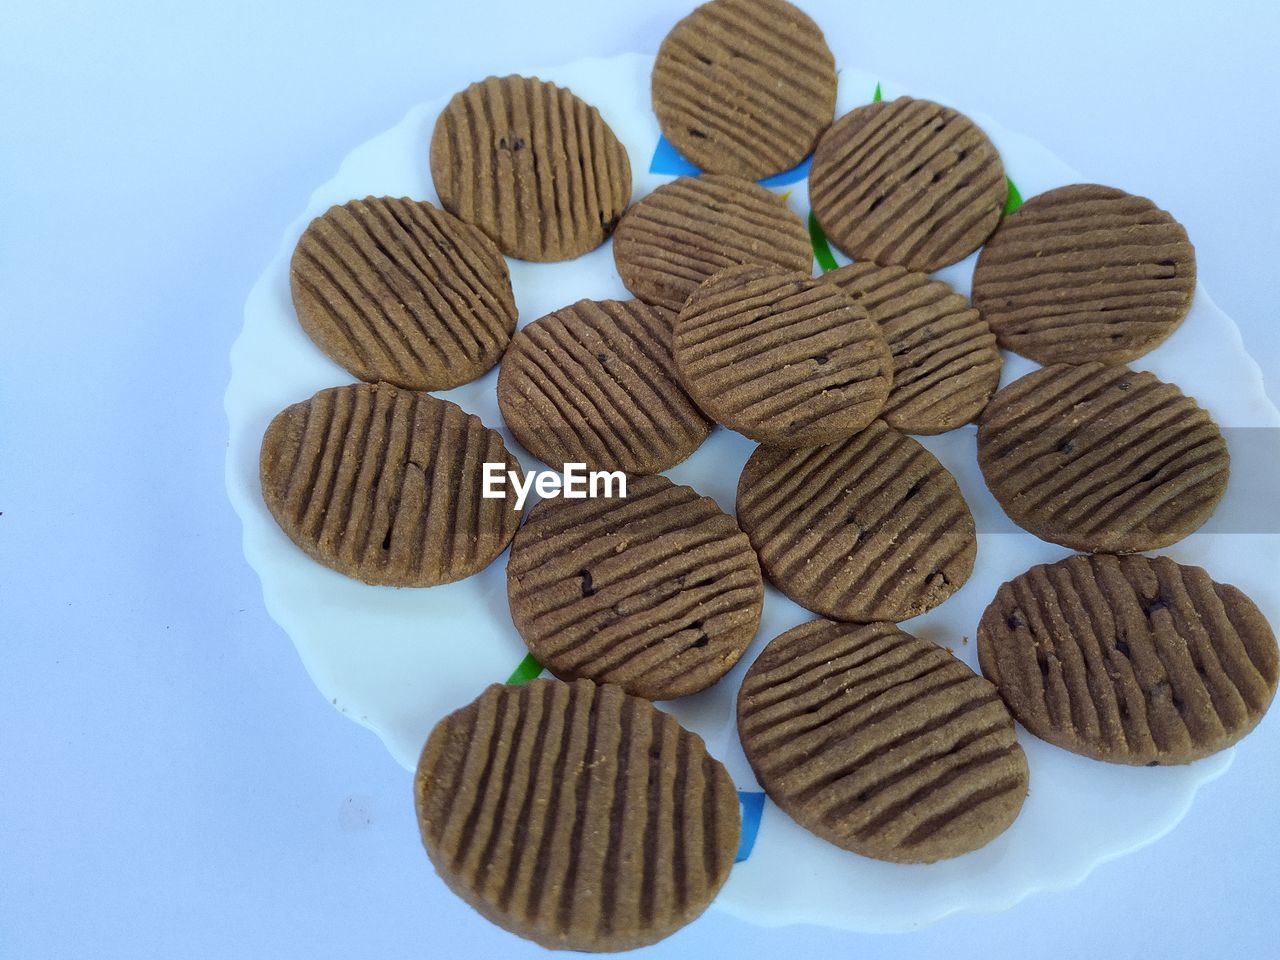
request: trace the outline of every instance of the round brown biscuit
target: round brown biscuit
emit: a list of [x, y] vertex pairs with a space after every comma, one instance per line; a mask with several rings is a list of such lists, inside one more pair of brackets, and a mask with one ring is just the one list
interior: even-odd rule
[[820, 140], [811, 164], [809, 191], [814, 214], [831, 240], [852, 259], [902, 265], [926, 273], [960, 260], [978, 248], [995, 231], [1007, 199], [1007, 184], [999, 154], [983, 131], [957, 111], [930, 101], [902, 97], [858, 107], [837, 120]]
[[1124, 553], [1158, 549], [1182, 539], [1206, 522], [1225, 490], [1229, 473], [1229, 456], [1225, 440], [1210, 415], [1176, 387], [1149, 373], [1091, 363], [1080, 365], [1056, 364], [1033, 371], [997, 392], [982, 415], [978, 435], [978, 460], [988, 486], [1013, 522], [1043, 539], [1082, 551]]
[[497, 363], [514, 330], [517, 314], [507, 265], [494, 244], [482, 232], [430, 204], [402, 198], [370, 197], [333, 207], [307, 225], [294, 251], [289, 272], [292, 297], [302, 328], [323, 351], [358, 378], [422, 390], [450, 389], [479, 377]]
[[504, 253], [525, 260], [544, 262], [570, 260], [599, 246], [608, 238], [629, 203], [632, 185], [630, 163], [625, 149], [597, 110], [566, 89], [534, 77], [489, 77], [454, 95], [435, 123], [430, 150], [431, 175], [444, 208], [484, 231]]
[[1002, 586], [980, 621], [977, 638], [983, 673], [995, 683], [1016, 718], [1033, 734], [1070, 751], [1101, 760], [1138, 765], [1188, 763], [1234, 744], [1258, 724], [1277, 689], [1278, 655], [1274, 633], [1252, 601], [1235, 587], [1214, 582], [1203, 568], [1179, 565], [1167, 557], [1078, 555], [1047, 565], [1038, 565]]
[[772, 639], [747, 672], [737, 701], [738, 728], [746, 756], [769, 797], [802, 826], [837, 846], [877, 859], [905, 863], [928, 863], [970, 852], [990, 842], [1014, 821], [1028, 792], [1029, 769], [1011, 717], [993, 687], [945, 649], [884, 623], [857, 625], [815, 619]]
[[552, 949], [603, 951], [630, 949], [654, 943], [693, 920], [707, 907], [729, 874], [739, 841], [740, 815], [736, 791], [723, 765], [708, 754], [702, 739], [645, 700], [626, 695], [615, 686], [535, 680], [517, 686], [491, 685], [476, 701], [439, 721], [425, 745], [415, 776], [415, 801], [423, 844], [439, 875], [455, 893], [500, 927]]
[[652, 74], [652, 104], [665, 137], [688, 159], [707, 172], [733, 174], [753, 181], [795, 167], [810, 153], [822, 132], [831, 124], [835, 106], [837, 78], [833, 56], [820, 29], [805, 13], [784, 0], [713, 0], [698, 7], [675, 26], [661, 43]]
[[902, 621], [934, 608], [962, 586], [972, 572], [977, 550], [973, 517], [952, 475], [921, 444], [877, 420], [853, 437], [825, 446], [792, 451], [761, 445], [743, 467], [737, 490], [737, 516], [771, 582], [794, 601], [821, 615], [848, 621]]
[[801, 274], [756, 266], [742, 266], [723, 271], [699, 286], [678, 315], [672, 344], [677, 374], [690, 396], [713, 419], [753, 439], [788, 447], [812, 446], [846, 437], [866, 426], [879, 414], [889, 394], [894, 363], [880, 330], [863, 309], [836, 286]]
[[660, 472], [682, 461], [698, 447], [710, 432], [711, 424], [686, 394], [674, 374], [669, 342], [672, 316], [639, 301], [581, 301], [540, 319], [518, 331], [504, 357], [498, 377], [497, 394], [502, 416], [519, 442], [542, 461], [558, 469], [568, 462], [582, 462], [591, 470], [621, 470], [639, 474]]
[[497, 462], [520, 475], [520, 464], [507, 452], [500, 434], [448, 401], [382, 384], [358, 384], [322, 390], [309, 399], [286, 408], [270, 422], [262, 442], [260, 464], [261, 489], [270, 512], [290, 539], [319, 563], [367, 583], [394, 586], [431, 586], [461, 579], [482, 570], [506, 548], [521, 521], [512, 492], [502, 499], [483, 499], [483, 463]]
[[881, 418], [896, 429], [915, 434], [938, 434], [975, 420], [998, 386], [1002, 362], [996, 339], [979, 312], [944, 282], [931, 279], [928, 275], [901, 267], [859, 262], [830, 271], [822, 278], [843, 288], [878, 323], [894, 359], [893, 384]]
[[1032, 197], [1002, 223], [980, 254], [973, 278], [972, 296], [1005, 348], [1045, 364], [1060, 362], [1124, 363], [1148, 352], [1172, 334], [1190, 308], [1196, 284], [1195, 254], [1184, 227], [1149, 200], [1104, 186], [1077, 183]]
[[611, 244], [618, 272], [627, 289], [640, 299], [678, 312], [699, 284], [719, 271], [736, 265], [758, 264], [811, 274], [813, 254], [807, 227], [780, 196], [759, 185], [735, 177], [709, 174], [696, 177], [683, 177], [659, 187], [630, 208], [620, 222]]
[[652, 699], [670, 699], [708, 688], [736, 663], [756, 633], [763, 605], [763, 582], [757, 558], [736, 523], [710, 499], [660, 476], [628, 478], [625, 498], [552, 499], [539, 502], [516, 537], [506, 571], [512, 620], [536, 659], [561, 679], [585, 678], [619, 685], [630, 693]]

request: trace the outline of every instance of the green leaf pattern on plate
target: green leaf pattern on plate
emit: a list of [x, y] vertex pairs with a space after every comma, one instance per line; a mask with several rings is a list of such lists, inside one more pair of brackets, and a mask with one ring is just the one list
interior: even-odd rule
[[512, 685], [519, 685], [536, 678], [543, 672], [543, 665], [530, 653], [519, 663], [505, 683]]
[[1003, 216], [1007, 216], [1015, 211], [1022, 205], [1023, 201], [1019, 191], [1012, 179], [1006, 176], [1008, 191], [1007, 200], [1003, 212]]
[[823, 273], [836, 269], [838, 265], [832, 253], [824, 231], [811, 209], [808, 218], [808, 229], [815, 257]]

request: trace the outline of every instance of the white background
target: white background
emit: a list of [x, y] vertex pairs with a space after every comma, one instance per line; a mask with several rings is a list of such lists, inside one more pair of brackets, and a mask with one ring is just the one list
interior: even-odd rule
[[[267, 618], [223, 489], [225, 359], [249, 288], [307, 198], [351, 147], [395, 123], [411, 105], [488, 75], [623, 51], [651, 52], [690, 2], [488, 2], [397, 5], [245, 2], [85, 5], [46, 2], [0, 7], [0, 799], [0, 958], [334, 957], [524, 957], [543, 953], [489, 925], [444, 890], [417, 843], [408, 776], [367, 732], [338, 715], [315, 693], [284, 634]], [[1154, 197], [1189, 228], [1206, 289], [1240, 326], [1275, 398], [1280, 393], [1278, 132], [1280, 9], [1273, 3], [911, 3], [805, 1], [842, 64], [856, 65], [959, 107], [982, 110], [1039, 140], [1090, 178]], [[872, 938], [814, 928], [756, 929], [714, 911], [649, 952], [653, 957], [862, 955], [910, 958], [1271, 955], [1280, 936], [1280, 832], [1276, 825], [1280, 722], [1273, 714], [1240, 748], [1233, 769], [1202, 792], [1184, 823], [1154, 846], [1100, 868], [1074, 891], [1038, 895], [1002, 915], [954, 917], [916, 934]]]

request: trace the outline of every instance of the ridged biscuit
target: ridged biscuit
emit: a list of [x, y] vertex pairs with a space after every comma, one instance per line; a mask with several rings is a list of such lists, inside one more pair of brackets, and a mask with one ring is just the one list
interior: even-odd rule
[[447, 390], [479, 377], [497, 363], [514, 330], [517, 314], [508, 269], [497, 248], [482, 232], [428, 203], [388, 197], [370, 197], [330, 208], [306, 227], [293, 254], [290, 270], [292, 297], [301, 326], [323, 351], [358, 378], [422, 390]]
[[830, 445], [793, 451], [761, 445], [743, 467], [737, 490], [737, 516], [771, 582], [794, 601], [821, 615], [850, 622], [901, 621], [934, 608], [962, 586], [972, 572], [977, 550], [973, 517], [952, 475], [921, 445], [878, 420], [853, 437]]
[[1016, 718], [1033, 734], [1070, 751], [1101, 760], [1138, 765], [1187, 763], [1233, 745], [1256, 725], [1270, 704], [1277, 688], [1278, 654], [1274, 633], [1253, 602], [1234, 586], [1217, 583], [1201, 568], [1181, 565], [1166, 557], [1076, 555], [1049, 565], [1038, 565], [1002, 586], [982, 617], [977, 636], [983, 673], [995, 683]]
[[537, 660], [562, 679], [586, 678], [623, 687], [628, 692], [651, 699], [669, 699], [703, 690], [735, 665], [756, 633], [763, 605], [763, 582], [757, 557], [736, 523], [710, 499], [660, 476], [627, 478], [627, 498], [551, 499], [538, 503], [515, 538], [507, 570], [509, 599], [513, 622]]
[[483, 569], [501, 553], [513, 537], [521, 517], [509, 487], [505, 499], [483, 499], [483, 462], [505, 463], [505, 470], [521, 473], [519, 463], [506, 451], [501, 435], [448, 401], [384, 384], [358, 384], [322, 390], [308, 400], [288, 406], [272, 420], [262, 441], [260, 467], [262, 494], [271, 513], [291, 540], [318, 562], [367, 583], [396, 586], [429, 586], [462, 579]]
[[593, 250], [609, 237], [629, 202], [632, 184], [630, 163], [625, 149], [596, 109], [566, 89], [534, 77], [489, 77], [454, 95], [435, 123], [430, 152], [431, 175], [444, 208], [481, 229], [508, 255], [531, 261], [563, 261]]
[[978, 248], [995, 231], [1007, 199], [1007, 184], [999, 154], [982, 130], [957, 111], [930, 101], [902, 97], [861, 106], [843, 116], [824, 134], [815, 151], [810, 172], [809, 194], [814, 214], [830, 240], [854, 260], [901, 265], [927, 273], [960, 260]]
[[620, 470], [640, 474], [661, 472], [687, 458], [709, 434], [712, 425], [685, 393], [674, 374], [669, 341], [672, 318], [665, 310], [636, 301], [580, 301], [537, 320], [517, 333], [503, 359], [496, 391], [503, 417], [520, 444], [544, 462], [558, 469], [568, 462], [584, 462], [590, 470]]
[[867, 426], [882, 410], [892, 383], [893, 360], [880, 330], [863, 309], [836, 286], [798, 273], [745, 265], [723, 271], [699, 286], [679, 313], [672, 342], [677, 374], [690, 396], [713, 419], [753, 439], [788, 447], [812, 446], [846, 437]]
[[653, 69], [651, 88], [653, 107], [665, 136], [687, 158], [703, 170], [756, 180], [794, 167], [809, 154], [834, 115], [837, 80], [834, 58], [820, 29], [805, 13], [784, 0], [715, 0], [703, 4], [676, 24], [661, 44]]
[[1124, 553], [1160, 549], [1181, 539], [1205, 523], [1225, 490], [1230, 469], [1226, 442], [1210, 415], [1176, 387], [1150, 374], [1093, 362], [1081, 365], [1056, 364], [1039, 369], [1000, 389], [983, 413], [978, 434], [978, 460], [988, 486], [1013, 522], [1043, 539], [1082, 551]]
[[729, 874], [739, 842], [740, 814], [735, 788], [722, 764], [708, 754], [700, 737], [682, 728], [675, 719], [614, 686], [534, 680], [518, 686], [491, 685], [476, 701], [444, 718], [434, 728], [421, 755], [415, 780], [415, 799], [422, 840], [435, 869], [451, 889], [493, 923], [551, 949], [611, 951], [652, 944], [693, 920], [707, 907]]
[[893, 384], [881, 418], [894, 428], [910, 434], [938, 434], [970, 422], [979, 415], [998, 386], [1002, 362], [996, 339], [978, 310], [944, 282], [900, 266], [883, 266], [859, 261], [826, 273], [822, 278], [839, 286], [867, 311], [881, 329], [894, 359]]
[[801, 825], [838, 846], [877, 859], [903, 863], [928, 863], [974, 851], [1004, 831], [1016, 818], [1028, 790], [1029, 770], [1009, 713], [992, 686], [946, 650], [885, 623], [857, 625], [815, 619], [774, 638], [747, 672], [738, 700], [738, 725], [743, 748], [759, 781], [774, 802]]
[[696, 177], [684, 177], [660, 186], [626, 211], [613, 237], [613, 253], [619, 275], [629, 291], [642, 300], [678, 312], [699, 284], [719, 271], [736, 265], [757, 264], [808, 274], [812, 272], [813, 252], [806, 224], [790, 210], [782, 197], [763, 187], [737, 177], [707, 174]]
[[1149, 200], [1106, 186], [1078, 184], [1052, 190], [1029, 199], [1003, 222], [980, 254], [973, 278], [972, 295], [1004, 347], [1044, 364], [1068, 362], [1124, 363], [1148, 352], [1172, 334], [1190, 308], [1196, 284], [1195, 252], [1182, 225]]

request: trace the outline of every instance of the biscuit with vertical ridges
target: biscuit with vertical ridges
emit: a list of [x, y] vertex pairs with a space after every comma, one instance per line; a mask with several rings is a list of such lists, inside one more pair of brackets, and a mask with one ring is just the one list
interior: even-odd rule
[[893, 384], [881, 418], [897, 429], [914, 434], [937, 434], [960, 426], [978, 417], [998, 385], [1002, 363], [996, 339], [977, 309], [944, 282], [899, 266], [882, 266], [862, 261], [825, 273], [823, 279], [838, 284], [878, 323], [894, 358]]
[[846, 437], [868, 425], [884, 407], [892, 383], [893, 361], [883, 335], [864, 310], [835, 285], [797, 273], [780, 272], [774, 268], [743, 266], [723, 271], [700, 285], [679, 313], [672, 343], [678, 377], [700, 408], [713, 419], [753, 439], [786, 447], [812, 446]]
[[761, 445], [744, 465], [737, 489], [737, 516], [771, 582], [797, 603], [824, 616], [847, 621], [902, 621], [934, 608], [962, 586], [972, 571], [977, 551], [973, 517], [954, 478], [928, 450], [879, 420], [852, 437], [834, 444], [794, 451]]
[[563, 261], [595, 249], [608, 238], [631, 199], [631, 166], [625, 149], [597, 110], [566, 89], [534, 77], [489, 77], [454, 95], [435, 123], [430, 150], [431, 175], [444, 208], [481, 229], [508, 255], [531, 261]]
[[676, 24], [661, 44], [654, 66], [651, 87], [653, 107], [665, 137], [688, 159], [707, 172], [731, 174], [753, 181], [794, 167], [808, 155], [834, 115], [837, 81], [834, 58], [820, 29], [805, 13], [784, 0], [713, 0], [702, 5]]
[[738, 699], [738, 726], [743, 748], [757, 777], [771, 799], [802, 826], [844, 849], [891, 862], [928, 863], [974, 851], [1002, 833], [1017, 817], [1027, 793], [1030, 772], [1010, 715], [991, 685], [945, 649], [884, 623], [853, 625], [815, 619], [774, 638], [747, 672]]
[[453, 891], [493, 923], [550, 949], [613, 951], [652, 944], [693, 920], [708, 906], [729, 874], [739, 842], [740, 814], [736, 789], [722, 764], [708, 754], [702, 739], [648, 702], [610, 686], [535, 679], [519, 686], [491, 685], [476, 701], [444, 718], [434, 728], [421, 754], [413, 787], [422, 843], [439, 875]]
[[483, 498], [483, 463], [496, 462], [521, 476], [519, 463], [507, 452], [500, 434], [448, 401], [381, 383], [328, 388], [276, 415], [268, 427], [261, 446], [260, 477], [265, 504], [288, 537], [319, 563], [367, 583], [396, 586], [429, 586], [458, 580], [482, 570], [508, 546], [521, 519], [510, 487], [505, 498]]
[[697, 177], [683, 177], [659, 187], [630, 208], [620, 222], [613, 239], [613, 253], [618, 272], [626, 288], [640, 299], [678, 312], [699, 284], [721, 270], [738, 265], [757, 264], [810, 274], [814, 257], [807, 227], [779, 195], [759, 185], [734, 177], [708, 174]]
[[621, 470], [637, 474], [656, 473], [674, 466], [692, 453], [710, 433], [711, 424], [684, 391], [675, 377], [669, 342], [672, 318], [666, 311], [637, 301], [581, 301], [545, 316], [519, 331], [505, 355], [498, 376], [497, 395], [502, 415], [518, 441], [542, 461], [560, 470], [566, 462], [584, 462], [589, 470]]
[[308, 225], [295, 248], [290, 267], [291, 295], [302, 327], [321, 349], [359, 379], [386, 382], [410, 389], [444, 390], [472, 381], [496, 365], [514, 330], [517, 312], [507, 266], [496, 247], [482, 232], [430, 204], [402, 198], [370, 197], [333, 207]]
[[814, 214], [830, 240], [853, 259], [900, 265], [926, 273], [964, 258], [984, 243], [996, 228], [1007, 200], [1007, 185], [1000, 156], [983, 131], [957, 111], [930, 101], [902, 97], [858, 107], [837, 120], [820, 140], [811, 163], [809, 194]]
[[1002, 585], [980, 621], [977, 637], [982, 672], [995, 683], [1016, 718], [1033, 734], [1070, 751], [1104, 761], [1140, 765], [1188, 763], [1234, 744], [1256, 726], [1275, 696], [1279, 654], [1272, 629], [1253, 602], [1237, 588], [1213, 581], [1204, 569], [1179, 564], [1164, 556], [1076, 556], [1036, 567]]
[[1125, 553], [1158, 549], [1182, 539], [1206, 522], [1224, 493], [1229, 475], [1229, 456], [1225, 440], [1211, 416], [1175, 385], [1124, 367], [1093, 363], [1078, 365], [1056, 364], [1034, 371], [999, 390], [983, 413], [978, 433], [978, 461], [989, 488], [1014, 523], [1043, 539], [1081, 551]]
[[980, 254], [971, 285], [973, 301], [987, 319], [1003, 347], [1044, 364], [1089, 362], [1122, 363], [1143, 355], [1165, 340], [1179, 325], [1190, 308], [1196, 284], [1195, 252], [1182, 225], [1148, 199], [1105, 186], [1078, 183], [1032, 197], [1005, 219]]
[[660, 476], [627, 478], [627, 498], [545, 499], [534, 508], [515, 539], [507, 569], [508, 594], [513, 622], [537, 660], [562, 679], [584, 678], [621, 685], [628, 692], [651, 699], [668, 699], [700, 691], [718, 680], [736, 663], [756, 633], [763, 605], [763, 580], [755, 553], [736, 523], [709, 498]]

